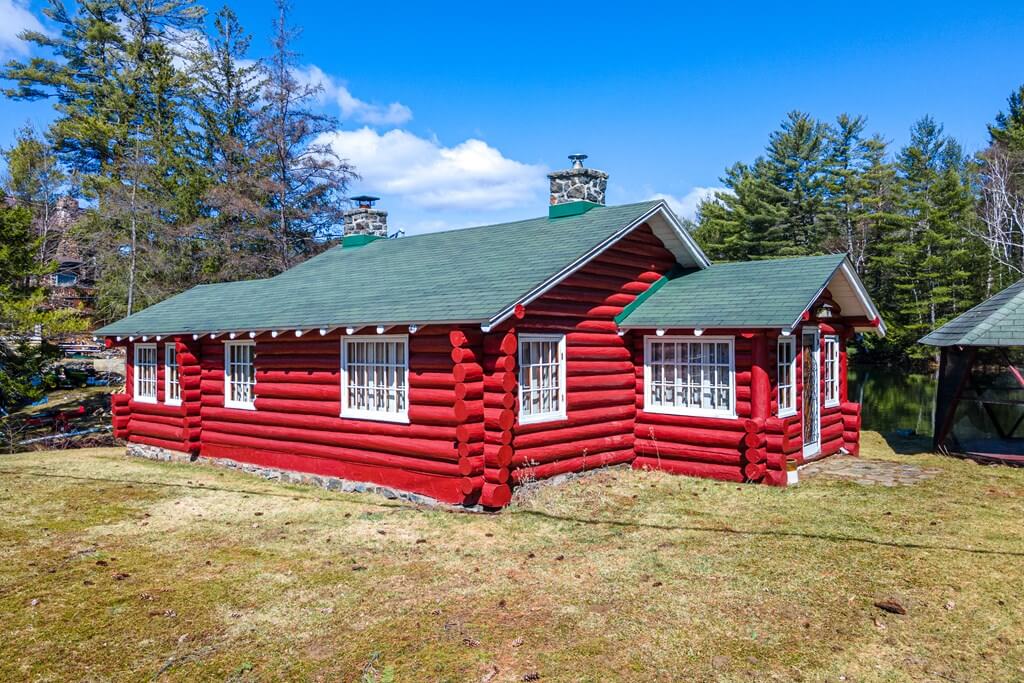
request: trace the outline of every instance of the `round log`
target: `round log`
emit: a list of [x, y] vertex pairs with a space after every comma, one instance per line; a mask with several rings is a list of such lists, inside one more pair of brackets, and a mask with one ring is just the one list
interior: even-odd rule
[[637, 457], [633, 462], [633, 468], [638, 469], [654, 469], [683, 475], [716, 479], [741, 483], [745, 478], [742, 467], [726, 465], [668, 460], [657, 460], [645, 457]]

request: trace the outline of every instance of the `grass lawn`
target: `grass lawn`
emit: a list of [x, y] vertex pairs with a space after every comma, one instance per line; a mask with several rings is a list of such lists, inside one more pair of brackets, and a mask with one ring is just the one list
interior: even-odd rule
[[[496, 516], [418, 508], [379, 497], [278, 485], [218, 468], [130, 460], [115, 448], [0, 456], [0, 680], [149, 680], [502, 681], [582, 681], [762, 681], [1007, 681], [1024, 679], [1024, 471], [925, 455], [897, 455], [878, 435], [865, 433], [864, 456], [938, 467], [942, 474], [917, 486], [888, 488], [817, 478], [785, 490], [615, 469], [535, 492]], [[906, 615], [891, 614], [873, 606], [882, 599], [905, 605]]]

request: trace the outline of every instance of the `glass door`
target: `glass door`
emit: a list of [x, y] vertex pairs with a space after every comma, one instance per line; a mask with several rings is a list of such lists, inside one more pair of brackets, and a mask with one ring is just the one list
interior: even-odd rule
[[804, 330], [802, 337], [801, 354], [802, 374], [803, 452], [805, 458], [817, 455], [820, 451], [820, 339], [818, 330]]

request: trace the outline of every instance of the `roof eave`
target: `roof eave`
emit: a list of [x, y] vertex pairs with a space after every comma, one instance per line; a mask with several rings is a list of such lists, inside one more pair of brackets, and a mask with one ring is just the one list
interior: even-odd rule
[[866, 289], [846, 255], [841, 261], [793, 322], [788, 325], [790, 330], [795, 329], [803, 320], [804, 316], [825, 291], [837, 273], [841, 270], [851, 284], [857, 297], [869, 313], [870, 320], [877, 320], [877, 325], [854, 327], [858, 330], [873, 331], [881, 337], [886, 337], [886, 327], [879, 312], [868, 294]]

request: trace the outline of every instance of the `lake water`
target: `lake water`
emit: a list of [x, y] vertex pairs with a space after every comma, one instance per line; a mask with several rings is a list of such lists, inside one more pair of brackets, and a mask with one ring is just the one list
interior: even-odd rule
[[[849, 369], [849, 400], [862, 403], [862, 428], [886, 434], [897, 432], [911, 432], [923, 436], [931, 436], [933, 431], [932, 420], [934, 395], [937, 381], [934, 373], [915, 373], [892, 367], [851, 365]], [[978, 371], [974, 376], [977, 386], [984, 387], [983, 394], [990, 403], [987, 410], [978, 402], [962, 400], [955, 416], [953, 432], [963, 442], [998, 438], [990, 414], [1008, 432], [1015, 427], [1014, 437], [1024, 436], [1024, 392], [1012, 374], [1003, 367], [987, 366], [987, 371]]]
[[862, 404], [862, 428], [883, 433], [910, 431], [923, 436], [931, 436], [933, 405], [936, 382], [935, 374], [911, 373], [899, 368], [880, 366], [857, 366], [851, 365], [849, 369], [849, 400]]

